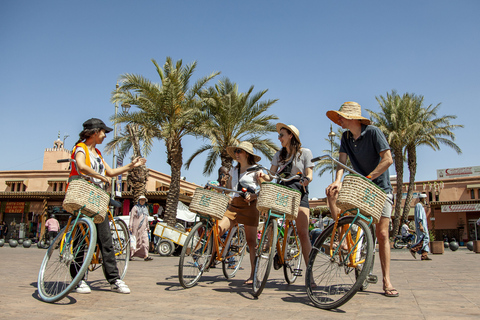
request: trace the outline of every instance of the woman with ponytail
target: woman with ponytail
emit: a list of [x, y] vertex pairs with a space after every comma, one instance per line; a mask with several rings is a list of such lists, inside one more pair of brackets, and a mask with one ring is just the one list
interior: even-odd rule
[[[72, 152], [72, 159], [76, 160], [77, 166], [81, 173], [88, 176], [87, 179], [101, 188], [105, 188], [108, 184], [111, 178], [119, 175], [146, 163], [146, 159], [138, 157], [133, 160], [132, 163], [122, 167], [113, 169], [104, 161], [100, 152], [96, 147], [97, 144], [101, 144], [106, 137], [106, 134], [113, 130], [106, 126], [104, 122], [99, 119], [93, 118], [83, 122], [83, 131], [79, 134], [80, 138], [77, 142]], [[120, 279], [119, 273], [116, 265], [115, 254], [109, 223], [109, 219], [105, 219], [102, 223], [96, 224], [98, 237], [97, 240], [101, 251], [103, 262], [103, 268], [106, 279], [111, 284], [111, 290], [120, 293], [129, 294], [130, 290], [126, 284]], [[92, 291], [86, 282], [82, 279], [76, 289], [76, 292], [86, 294]], [[73, 165], [72, 166], [70, 178], [79, 174]], [[75, 273], [74, 269], [71, 273]]]

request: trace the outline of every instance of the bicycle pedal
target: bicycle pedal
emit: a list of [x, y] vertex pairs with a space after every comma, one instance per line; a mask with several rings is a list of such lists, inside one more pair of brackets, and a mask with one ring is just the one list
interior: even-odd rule
[[299, 276], [302, 276], [302, 271], [304, 270], [300, 269], [294, 269], [293, 271], [293, 275], [301, 277]]
[[367, 282], [372, 284], [376, 284], [378, 281], [378, 277], [376, 275], [370, 274], [369, 274], [366, 279]]
[[231, 247], [230, 245], [229, 251], [231, 252], [238, 253], [239, 251], [239, 247], [234, 245], [232, 245]]

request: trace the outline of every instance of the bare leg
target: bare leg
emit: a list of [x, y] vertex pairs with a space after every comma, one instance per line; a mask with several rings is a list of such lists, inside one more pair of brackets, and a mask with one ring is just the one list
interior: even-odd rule
[[310, 211], [308, 208], [300, 207], [299, 210], [298, 215], [296, 219], [296, 223], [298, 235], [302, 246], [302, 252], [304, 259], [306, 265], [307, 265], [311, 248], [311, 244], [309, 236], [309, 217]]
[[221, 236], [229, 229], [230, 229], [234, 222], [227, 217], [225, 215], [219, 223], [218, 225], [219, 231], [219, 236]]
[[378, 242], [379, 248], [379, 255], [383, 277], [383, 290], [394, 288], [390, 281], [390, 254], [389, 231], [389, 222], [390, 218], [382, 217], [376, 227], [376, 234]]
[[245, 225], [246, 240], [249, 248], [250, 261], [251, 269], [250, 277], [244, 282], [247, 284], [251, 284], [251, 280], [253, 281], [255, 265], [255, 254], [256, 250], [257, 232], [257, 227], [253, 226], [247, 226]]

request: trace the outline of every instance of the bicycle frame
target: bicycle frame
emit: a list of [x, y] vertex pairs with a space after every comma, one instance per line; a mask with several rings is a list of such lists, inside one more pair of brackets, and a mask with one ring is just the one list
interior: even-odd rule
[[[277, 237], [276, 247], [280, 265], [281, 264], [285, 264], [286, 260], [284, 255], [288, 240], [286, 236], [290, 227], [289, 220], [285, 220], [285, 214], [281, 214], [275, 213], [269, 210], [262, 232], [262, 236], [259, 243], [263, 243], [265, 235], [265, 229], [268, 225], [271, 219], [283, 219], [284, 226], [278, 225], [279, 234], [281, 234], [283, 227], [283, 233], [282, 240], [280, 240], [280, 237]], [[290, 259], [296, 258], [302, 252], [299, 252]], [[299, 239], [300, 238], [296, 237], [297, 246], [299, 246]]]
[[[213, 244], [214, 248], [212, 248], [212, 255], [216, 254], [214, 259], [220, 262], [224, 260], [223, 255], [226, 245], [228, 238], [224, 240], [219, 236], [218, 225], [218, 220], [212, 218], [208, 216], [204, 216], [199, 214], [198, 215], [201, 219], [203, 218], [206, 222], [205, 227], [206, 225], [206, 231], [202, 238], [205, 237], [204, 243], [208, 243], [209, 241], [213, 240]], [[228, 229], [228, 233], [236, 227], [238, 227], [238, 224], [234, 224], [231, 228]], [[202, 250], [206, 250], [208, 246], [204, 246]], [[220, 251], [220, 244], [223, 247]], [[229, 259], [229, 255], [224, 258]]]

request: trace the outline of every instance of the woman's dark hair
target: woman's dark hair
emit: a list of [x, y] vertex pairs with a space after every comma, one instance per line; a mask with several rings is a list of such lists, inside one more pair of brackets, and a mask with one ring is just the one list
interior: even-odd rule
[[[246, 151], [247, 157], [247, 162], [249, 165], [253, 165], [256, 164], [255, 159], [253, 155], [247, 152]], [[240, 163], [237, 163], [237, 164], [236, 168], [240, 168]]]
[[[281, 128], [288, 132], [289, 135], [292, 135], [292, 137], [290, 141], [290, 144], [294, 152], [292, 156], [298, 154], [298, 158], [300, 159], [301, 153], [301, 143], [297, 140], [296, 136], [292, 134], [292, 132], [286, 128]], [[284, 162], [288, 160], [289, 159], [286, 147], [282, 147], [279, 157], [280, 162]]]
[[83, 141], [88, 139], [89, 138], [93, 135], [101, 130], [103, 130], [99, 128], [94, 128], [96, 129], [85, 129], [79, 133], [79, 135], [80, 139], [76, 142], [74, 146]]

